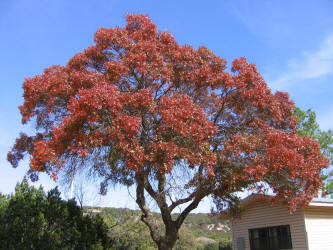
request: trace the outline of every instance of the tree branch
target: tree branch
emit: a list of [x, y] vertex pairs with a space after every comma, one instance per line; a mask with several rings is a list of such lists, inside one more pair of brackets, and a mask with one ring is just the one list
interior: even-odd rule
[[151, 185], [148, 179], [148, 174], [144, 174], [144, 187], [145, 189], [148, 193], [156, 202], [159, 208], [160, 208], [162, 219], [165, 225], [166, 229], [167, 230], [173, 226], [173, 223], [170, 211], [169, 211], [165, 196], [166, 194], [164, 189], [165, 183], [165, 176], [159, 172], [156, 173], [157, 176], [158, 182], [158, 192], [155, 191]]
[[172, 203], [169, 207], [169, 209], [168, 207], [170, 213], [178, 206], [182, 204], [186, 203], [192, 200], [194, 196], [195, 193], [192, 193], [191, 195], [186, 198], [180, 199], [174, 202], [172, 202]]
[[187, 206], [185, 210], [180, 214], [175, 222], [177, 229], [179, 229], [184, 221], [185, 219], [191, 211], [195, 209], [203, 198], [210, 193], [208, 192], [204, 192], [199, 195], [197, 195], [193, 201]]
[[152, 239], [156, 242], [160, 241], [162, 237], [160, 231], [154, 218], [152, 213], [146, 204], [144, 193], [144, 175], [141, 173], [136, 172], [135, 178], [137, 183], [137, 190], [136, 188], [137, 197], [136, 201], [140, 208], [143, 213], [141, 219], [148, 227], [149, 228]]

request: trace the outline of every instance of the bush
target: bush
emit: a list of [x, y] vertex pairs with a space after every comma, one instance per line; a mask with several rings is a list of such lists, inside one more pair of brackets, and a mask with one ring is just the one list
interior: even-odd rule
[[27, 179], [23, 179], [23, 181], [16, 186], [14, 195], [8, 196], [0, 196], [0, 249], [46, 249], [50, 250], [55, 249], [104, 249], [111, 246], [111, 241], [107, 234], [107, 227], [100, 216], [83, 216], [83, 212], [76, 204], [74, 200], [65, 201], [60, 198], [60, 193], [57, 188], [51, 190], [46, 194], [41, 187], [38, 189], [28, 185]]

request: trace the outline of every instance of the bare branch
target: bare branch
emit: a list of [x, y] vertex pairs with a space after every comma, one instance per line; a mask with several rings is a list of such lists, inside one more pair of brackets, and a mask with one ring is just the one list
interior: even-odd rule
[[195, 194], [196, 193], [192, 193], [191, 195], [186, 198], [180, 199], [174, 202], [172, 202], [172, 203], [169, 207], [168, 209], [170, 213], [178, 206], [182, 204], [186, 203], [190, 201], [194, 198]]

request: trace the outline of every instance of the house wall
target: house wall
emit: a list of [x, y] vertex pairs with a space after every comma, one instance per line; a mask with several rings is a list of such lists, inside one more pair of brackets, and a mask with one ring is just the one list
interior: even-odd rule
[[333, 207], [305, 207], [304, 210], [306, 230], [308, 235], [308, 240], [309, 250], [333, 250]]
[[[272, 205], [266, 202], [262, 202], [258, 201], [250, 207], [249, 207], [243, 212], [241, 220], [235, 218], [232, 222], [233, 245], [233, 249], [237, 250], [237, 237], [244, 237], [245, 241], [245, 246], [244, 250], [250, 250], [249, 234], [248, 229], [284, 225], [290, 225], [290, 228], [292, 240], [293, 250], [307, 250], [307, 244], [305, 228], [304, 215], [302, 208], [297, 209], [294, 214], [290, 215], [286, 206], [284, 206], [277, 204]], [[329, 248], [332, 250], [333, 248]]]

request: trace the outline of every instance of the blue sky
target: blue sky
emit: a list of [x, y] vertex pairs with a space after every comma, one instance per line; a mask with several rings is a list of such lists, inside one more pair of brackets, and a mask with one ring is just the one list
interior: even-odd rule
[[[243, 56], [255, 64], [271, 88], [289, 92], [295, 103], [303, 109], [312, 108], [316, 113], [322, 129], [333, 129], [333, 103], [332, 99], [333, 87], [333, 0], [319, 0], [315, 1], [299, 0], [288, 1], [284, 0], [254, 0], [177, 1], [171, 0], [167, 1], [91, 0], [59, 0], [55, 1], [41, 0], [0, 0], [0, 84], [1, 88], [0, 93], [0, 193], [11, 193], [16, 183], [21, 180], [28, 168], [28, 161], [23, 162], [18, 169], [12, 169], [6, 160], [6, 155], [20, 131], [30, 131], [31, 125], [22, 126], [20, 116], [17, 107], [22, 104], [22, 83], [25, 77], [40, 74], [44, 68], [56, 64], [64, 65], [75, 54], [93, 43], [93, 36], [98, 27], [124, 26], [124, 13], [148, 13], [160, 30], [169, 30], [180, 44], [189, 44], [195, 47], [203, 45], [208, 47], [216, 54], [232, 63], [232, 59]], [[127, 195], [127, 190], [118, 187], [101, 200], [100, 204], [111, 206], [121, 206], [134, 207], [134, 200]], [[43, 184], [47, 189], [55, 185], [48, 176], [42, 176], [37, 185]], [[197, 211], [209, 211], [209, 204], [207, 200]]]

